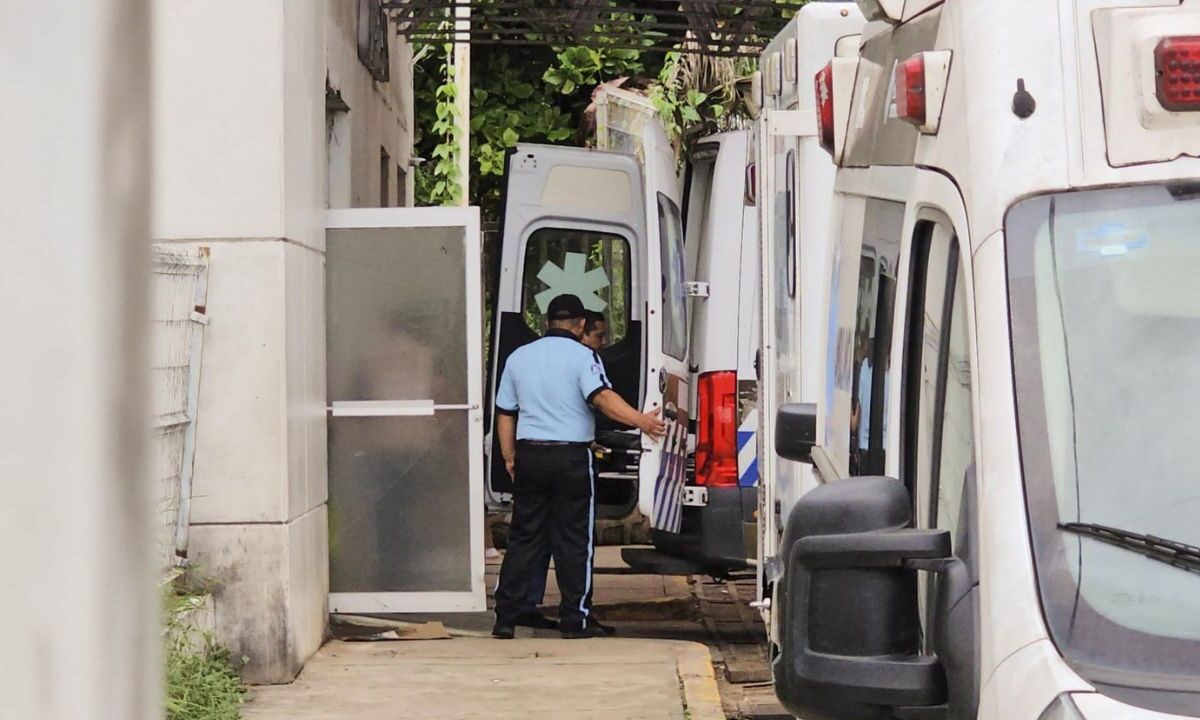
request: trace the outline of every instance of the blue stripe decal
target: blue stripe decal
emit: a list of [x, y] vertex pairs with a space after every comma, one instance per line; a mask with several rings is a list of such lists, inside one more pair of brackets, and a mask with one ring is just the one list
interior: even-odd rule
[[742, 487], [752, 487], [757, 485], [759, 481], [758, 463], [758, 459], [755, 458], [741, 477], [738, 484]]
[[750, 440], [754, 438], [755, 432], [753, 431], [739, 431], [737, 434], [737, 450], [740, 452]]

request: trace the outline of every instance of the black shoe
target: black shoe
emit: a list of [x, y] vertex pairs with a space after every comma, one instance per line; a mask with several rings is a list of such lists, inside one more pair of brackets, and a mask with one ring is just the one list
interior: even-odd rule
[[514, 625], [508, 624], [502, 624], [498, 622], [492, 629], [492, 635], [494, 638], [508, 640], [515, 638], [515, 629]]
[[531, 611], [516, 618], [514, 625], [538, 629], [547, 629], [552, 630], [558, 628], [558, 623], [548, 618], [537, 611]]
[[587, 624], [584, 628], [578, 629], [562, 629], [562, 637], [565, 639], [582, 639], [612, 637], [616, 635], [615, 628], [592, 621]]

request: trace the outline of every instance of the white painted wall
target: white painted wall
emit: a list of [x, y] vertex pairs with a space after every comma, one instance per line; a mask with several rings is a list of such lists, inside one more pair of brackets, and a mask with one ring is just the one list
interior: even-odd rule
[[379, 147], [387, 147], [393, 161], [406, 163], [411, 146], [411, 78], [405, 46], [392, 39], [392, 82], [376, 84], [357, 58], [353, 0], [153, 0], [156, 187], [160, 189], [152, 233], [158, 241], [211, 246], [208, 325], [202, 371], [192, 514], [192, 560], [220, 584], [215, 596], [218, 633], [238, 657], [251, 658], [244, 675], [252, 682], [288, 682], [325, 637], [328, 586], [324, 275], [324, 217], [329, 161], [324, 87], [339, 82], [352, 111], [334, 120], [346, 137], [339, 137], [338, 193], [349, 202], [376, 206], [379, 198]]
[[0, 575], [6, 579], [0, 605], [0, 717], [39, 720], [161, 719], [159, 613], [151, 484], [142, 462], [148, 427], [145, 293], [149, 283], [149, 70], [147, 0], [0, 2], [0, 85], [10, 99], [0, 121], [5, 160], [0, 165], [0, 242], [5, 258], [0, 265], [0, 319], [4, 349], [0, 385]]
[[390, 79], [388, 83], [377, 83], [357, 58], [356, 2], [329, 0], [327, 4], [326, 39], [329, 82], [351, 108], [349, 112], [335, 118], [330, 147], [332, 165], [341, 171], [331, 174], [329, 207], [380, 207], [380, 148], [386, 148], [391, 160], [389, 171], [390, 206], [396, 206], [397, 166], [407, 171], [405, 195], [411, 205], [413, 194], [413, 168], [409, 167], [412, 150], [414, 119], [411, 70], [412, 53], [411, 46], [393, 33], [389, 38]]

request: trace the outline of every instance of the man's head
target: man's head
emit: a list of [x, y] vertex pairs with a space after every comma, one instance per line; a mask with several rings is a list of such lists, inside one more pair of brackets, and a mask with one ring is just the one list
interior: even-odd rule
[[550, 303], [547, 310], [547, 322], [550, 329], [564, 330], [573, 333], [578, 339], [583, 334], [587, 311], [578, 297], [570, 294], [556, 296]]
[[585, 319], [585, 323], [581, 340], [583, 344], [597, 352], [608, 346], [608, 324], [604, 315], [600, 312], [588, 310]]

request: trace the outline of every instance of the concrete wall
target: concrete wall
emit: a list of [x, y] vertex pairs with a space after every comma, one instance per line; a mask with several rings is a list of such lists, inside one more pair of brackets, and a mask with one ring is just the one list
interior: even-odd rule
[[[393, 33], [389, 37], [390, 80], [386, 84], [375, 81], [357, 56], [356, 29], [356, 2], [329, 0], [326, 27], [326, 41], [329, 85], [340, 93], [350, 110], [330, 117], [330, 158], [329, 207], [381, 207], [380, 149], [386, 149], [389, 156], [389, 200], [386, 206], [413, 205], [413, 170], [410, 166], [414, 120], [411, 73], [412, 55], [411, 46]], [[403, 198], [397, 192], [400, 169], [405, 171]]]
[[[221, 585], [215, 593], [218, 634], [238, 656], [250, 658], [244, 675], [252, 682], [287, 682], [325, 637], [328, 582], [324, 281], [324, 211], [327, 200], [326, 78], [337, 67], [350, 87], [366, 74], [354, 54], [350, 63], [340, 48], [355, 48], [352, 0], [154, 0], [156, 206], [153, 229], [156, 240], [212, 247], [207, 330], [203, 360], [192, 512], [191, 558]], [[364, 99], [345, 116], [370, 115], [361, 132], [339, 142], [359, 160], [346, 164], [346, 182], [369, 200], [372, 183], [378, 196], [378, 143], [384, 143], [404, 158], [411, 144], [398, 104], [409, 91], [364, 87], [368, 99], [398, 103], [384, 112]], [[389, 84], [410, 88], [409, 67], [401, 62]]]
[[0, 29], [0, 86], [10, 100], [0, 118], [4, 160], [0, 165], [0, 248], [0, 326], [3, 330], [4, 358], [0, 384], [0, 573], [5, 578], [0, 609], [0, 718], [49, 720], [161, 719], [159, 608], [151, 485], [143, 461], [148, 425], [145, 297], [150, 277], [149, 215], [149, 14], [146, 0], [42, 0], [4, 3]]

